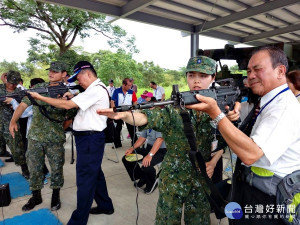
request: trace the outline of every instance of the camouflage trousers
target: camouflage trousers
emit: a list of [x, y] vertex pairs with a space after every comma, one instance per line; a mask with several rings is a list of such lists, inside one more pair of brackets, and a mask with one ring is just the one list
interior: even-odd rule
[[51, 183], [50, 188], [55, 189], [61, 188], [64, 182], [63, 171], [63, 167], [65, 160], [65, 150], [61, 142], [57, 143], [41, 142], [35, 141], [31, 139], [28, 139], [28, 148], [26, 154], [26, 158], [28, 167], [30, 174], [30, 190], [39, 190], [43, 188], [43, 184], [44, 176], [43, 169], [45, 161], [45, 154], [47, 157], [50, 165], [51, 173]]
[[184, 219], [185, 225], [210, 225], [210, 206], [208, 201], [202, 188], [197, 185], [195, 187], [193, 184], [187, 185], [180, 183], [175, 177], [172, 179], [162, 179], [162, 181], [159, 185], [159, 197], [157, 205], [155, 225], [181, 225], [182, 211], [184, 205]]
[[3, 153], [6, 151], [6, 144], [5, 140], [3, 136], [3, 134], [4, 133], [0, 132], [0, 153], [4, 152]]
[[12, 137], [9, 131], [9, 126], [8, 124], [4, 124], [3, 123], [2, 128], [0, 131], [0, 136], [3, 136], [4, 139], [11, 152], [16, 165], [22, 165], [26, 163], [25, 157], [25, 153], [21, 135], [19, 131], [17, 132], [15, 132], [15, 138]]

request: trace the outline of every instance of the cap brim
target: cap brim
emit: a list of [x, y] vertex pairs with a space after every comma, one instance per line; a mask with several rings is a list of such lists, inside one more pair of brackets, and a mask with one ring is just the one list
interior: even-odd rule
[[53, 69], [49, 68], [45, 69], [46, 70], [50, 70], [56, 72], [62, 72], [62, 70]]
[[198, 72], [210, 75], [214, 75], [216, 73], [212, 70], [205, 69], [199, 68], [189, 68], [191, 69], [187, 69], [185, 70], [186, 74], [188, 72]]
[[78, 74], [81, 70], [81, 69], [77, 71], [66, 81], [71, 82], [75, 82], [77, 80], [77, 76]]

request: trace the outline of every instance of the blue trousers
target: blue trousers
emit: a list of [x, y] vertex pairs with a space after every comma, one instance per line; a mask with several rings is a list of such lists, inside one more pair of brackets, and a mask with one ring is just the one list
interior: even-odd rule
[[67, 225], [83, 225], [87, 224], [90, 209], [92, 205], [94, 198], [96, 202], [99, 209], [108, 210], [112, 210], [113, 206], [112, 201], [108, 195], [106, 183], [104, 175], [101, 166], [104, 150], [105, 141], [105, 137], [104, 132], [101, 132], [90, 135], [82, 136], [75, 136], [76, 147], [77, 151], [76, 177], [77, 183], [77, 209], [73, 212], [71, 217]]

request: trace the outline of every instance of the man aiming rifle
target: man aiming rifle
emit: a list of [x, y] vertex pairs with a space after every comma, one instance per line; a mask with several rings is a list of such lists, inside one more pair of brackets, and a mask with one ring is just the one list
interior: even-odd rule
[[[30, 188], [32, 191], [33, 195], [29, 200], [22, 208], [23, 211], [27, 211], [32, 209], [38, 204], [42, 203], [41, 191], [44, 179], [43, 168], [45, 161], [45, 155], [47, 155], [51, 170], [51, 184], [50, 186], [53, 190], [51, 202], [51, 210], [57, 210], [61, 207], [60, 196], [60, 189], [63, 185], [64, 181], [63, 174], [63, 168], [65, 156], [65, 150], [63, 146], [65, 140], [65, 136], [63, 126], [63, 122], [75, 116], [77, 110], [64, 110], [53, 107], [43, 102], [37, 101], [32, 101], [26, 96], [15, 111], [11, 120], [9, 129], [12, 136], [15, 137], [15, 132], [19, 130], [16, 123], [27, 107], [33, 104], [33, 117], [31, 126], [28, 133], [28, 149], [26, 155], [26, 159], [29, 167], [30, 175]], [[57, 85], [57, 82], [62, 82], [62, 78], [68, 73], [66, 71], [67, 67], [65, 63], [56, 61], [50, 64], [48, 76], [49, 76], [49, 83], [36, 84], [35, 88], [43, 88], [47, 87], [49, 89]], [[48, 92], [47, 96], [51, 96]]]
[[[22, 170], [22, 174], [27, 180], [29, 177], [29, 173], [26, 162], [25, 157], [25, 153], [21, 135], [20, 132], [16, 132], [14, 140], [9, 133], [9, 122], [13, 115], [13, 110], [10, 105], [9, 105], [4, 102], [5, 98], [0, 100], [0, 113], [1, 117], [0, 122], [0, 136], [3, 136], [5, 141], [9, 148], [11, 152], [16, 165], [20, 165]], [[9, 71], [7, 74], [7, 79], [5, 84], [0, 84], [0, 95], [4, 95], [3, 96], [15, 93], [20, 90], [16, 88], [21, 78], [20, 72], [14, 71]], [[18, 128], [19, 125], [16, 122], [15, 126]]]
[[[137, 126], [142, 126], [142, 129], [153, 129], [161, 132], [166, 144], [168, 151], [161, 166], [162, 170], [160, 175], [161, 181], [159, 185], [159, 198], [157, 206], [156, 220], [155, 224], [159, 225], [166, 224], [181, 224], [182, 211], [184, 205], [184, 220], [186, 224], [199, 224], [206, 225], [210, 224], [210, 208], [206, 193], [208, 188], [203, 177], [198, 174], [193, 168], [192, 164], [189, 158], [190, 146], [183, 128], [183, 120], [181, 114], [187, 114], [193, 126], [193, 132], [196, 136], [196, 146], [202, 154], [206, 163], [206, 173], [211, 177], [215, 167], [215, 162], [221, 157], [222, 152], [218, 153], [211, 157], [211, 145], [214, 140], [213, 133], [213, 128], [210, 124], [211, 120], [207, 114], [185, 109], [184, 107], [175, 107], [168, 105], [163, 108], [156, 108], [152, 110], [144, 110], [140, 112], [134, 112], [132, 117], [131, 112], [120, 112], [114, 113], [113, 109], [97, 110], [98, 114], [107, 116], [114, 119], [121, 119], [128, 123]], [[216, 68], [216, 63], [213, 59], [203, 56], [193, 57], [189, 60], [186, 70], [186, 75], [187, 83], [191, 91], [197, 91], [208, 88], [215, 78]], [[237, 108], [227, 114], [231, 120], [237, 120], [239, 116]]]

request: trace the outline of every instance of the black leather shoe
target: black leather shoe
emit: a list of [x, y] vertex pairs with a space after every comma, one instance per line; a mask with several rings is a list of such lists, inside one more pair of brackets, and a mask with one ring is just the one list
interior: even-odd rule
[[146, 183], [147, 182], [143, 179], [141, 179], [137, 182], [136, 186], [140, 188], [144, 186]]
[[92, 207], [90, 210], [90, 214], [103, 214], [110, 215], [114, 213], [114, 209], [110, 210], [106, 210], [100, 209], [96, 207]]
[[0, 157], [11, 157], [11, 154], [7, 151], [3, 152], [1, 152], [0, 155]]
[[5, 162], [14, 162], [14, 161], [13, 157], [9, 157], [11, 158], [5, 159]]
[[22, 208], [23, 211], [28, 211], [32, 209], [37, 205], [38, 205], [42, 203], [41, 191], [39, 190], [35, 191], [33, 191], [33, 195], [29, 200]]
[[145, 195], [146, 194], [150, 194], [154, 192], [154, 191], [157, 187], [158, 185], [159, 184], [155, 182], [153, 186], [149, 188], [147, 186], [144, 190]]

